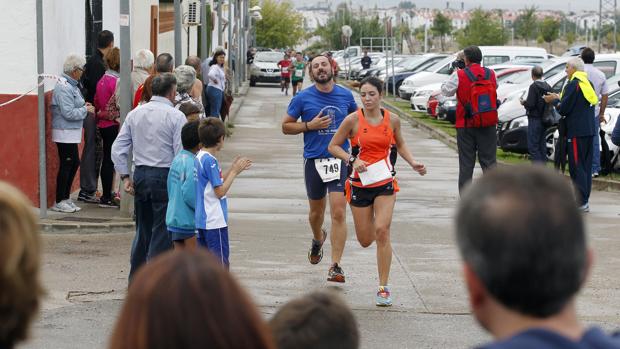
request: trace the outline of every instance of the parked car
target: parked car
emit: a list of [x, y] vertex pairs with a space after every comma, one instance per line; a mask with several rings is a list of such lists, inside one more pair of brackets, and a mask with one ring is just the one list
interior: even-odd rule
[[397, 95], [399, 92], [399, 88], [404, 80], [408, 77], [424, 70], [433, 65], [437, 62], [445, 59], [446, 55], [440, 54], [425, 54], [400, 62], [395, 68], [395, 74], [392, 74], [391, 67], [388, 73], [385, 71], [381, 71], [377, 77], [386, 83], [388, 92], [396, 91]]
[[250, 67], [250, 86], [255, 86], [257, 82], [266, 83], [280, 83], [281, 79], [280, 69], [277, 64], [283, 57], [283, 53], [279, 52], [262, 51], [256, 53], [253, 62]]
[[440, 91], [434, 91], [428, 99], [427, 103], [427, 107], [426, 109], [428, 114], [433, 117], [437, 118], [437, 109], [441, 95]]
[[[351, 64], [349, 68], [349, 79], [357, 79], [361, 71], [364, 70], [361, 64], [361, 56], [360, 61], [355, 64]], [[382, 53], [370, 53], [367, 55], [371, 57], [371, 67], [370, 69], [375, 67], [383, 60], [384, 54]], [[399, 60], [406, 56], [394, 56], [395, 62], [401, 61]], [[385, 66], [385, 61], [384, 64]]]

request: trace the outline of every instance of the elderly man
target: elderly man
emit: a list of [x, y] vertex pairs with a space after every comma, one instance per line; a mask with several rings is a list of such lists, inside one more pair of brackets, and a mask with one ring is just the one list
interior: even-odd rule
[[595, 135], [594, 107], [598, 102], [598, 97], [584, 70], [584, 61], [580, 58], [573, 58], [566, 63], [566, 71], [569, 81], [564, 88], [561, 95], [554, 93], [548, 94], [544, 98], [547, 103], [554, 103], [560, 114], [565, 117], [569, 167], [570, 176], [578, 190], [580, 210], [584, 212], [589, 212], [589, 199], [592, 182], [592, 171], [593, 139]]
[[584, 218], [579, 214], [572, 191], [561, 175], [541, 166], [495, 168], [464, 192], [460, 202], [455, 225], [457, 242], [463, 261], [463, 272], [472, 313], [481, 326], [491, 334], [496, 342], [477, 347], [483, 349], [502, 349], [517, 348], [540, 349], [567, 348], [576, 349], [620, 349], [620, 333], [610, 337], [597, 327], [586, 328], [577, 314], [576, 296], [587, 281], [592, 263], [592, 252], [587, 245]]
[[131, 74], [132, 90], [132, 96], [135, 95], [136, 91], [145, 81], [151, 73], [154, 62], [154, 55], [150, 50], [146, 49], [142, 49], [137, 51], [134, 57], [133, 66], [133, 70]]
[[176, 109], [180, 109], [181, 106], [186, 103], [191, 103], [197, 105], [200, 109], [200, 118], [204, 118], [205, 116], [204, 110], [202, 104], [196, 101], [191, 94], [192, 89], [197, 81], [196, 76], [196, 72], [194, 68], [188, 65], [181, 65], [176, 68], [174, 73], [177, 81], [177, 92], [174, 104]]
[[152, 95], [151, 86], [153, 78], [159, 74], [168, 72], [169, 73], [173, 72], [174, 68], [174, 59], [171, 54], [167, 53], [163, 53], [158, 55], [155, 61], [155, 71], [152, 75], [148, 76], [142, 85], [140, 85], [136, 91], [134, 98], [134, 109], [140, 102], [145, 103], [149, 102]]
[[[116, 170], [120, 175], [125, 191], [135, 194], [136, 233], [131, 250], [129, 282], [139, 266], [157, 255], [173, 247], [166, 227], [165, 220], [168, 200], [167, 189], [167, 179], [170, 166], [175, 155], [182, 149], [181, 138], [181, 130], [186, 121], [184, 114], [172, 106], [176, 95], [176, 77], [170, 73], [163, 73], [151, 79], [153, 96], [149, 102], [129, 113], [112, 147], [112, 158]], [[133, 182], [130, 178], [128, 162], [129, 153], [132, 148], [135, 167]]]

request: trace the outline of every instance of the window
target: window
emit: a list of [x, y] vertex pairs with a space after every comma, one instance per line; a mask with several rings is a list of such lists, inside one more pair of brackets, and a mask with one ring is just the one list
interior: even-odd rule
[[516, 56], [514, 60], [525, 60], [542, 61], [546, 59], [540, 56]]
[[552, 87], [553, 92], [558, 93], [560, 93], [566, 80], [566, 77], [563, 78], [555, 84]]
[[549, 70], [544, 71], [543, 75], [543, 79], [546, 79], [559, 73], [565, 70], [565, 64], [559, 64], [555, 66], [550, 68]]
[[447, 64], [439, 70], [436, 72], [439, 74], [450, 75], [452, 71], [451, 66], [451, 64]]
[[510, 60], [510, 56], [484, 56], [483, 59], [483, 65], [485, 66], [489, 66], [499, 64], [506, 62]]
[[619, 108], [620, 106], [620, 93], [615, 93], [610, 96], [608, 100], [608, 107], [617, 108]]
[[593, 65], [595, 67], [602, 71], [605, 75], [606, 79], [610, 78], [610, 77], [615, 75], [616, 67], [616, 61], [602, 61], [598, 62], [594, 62]]

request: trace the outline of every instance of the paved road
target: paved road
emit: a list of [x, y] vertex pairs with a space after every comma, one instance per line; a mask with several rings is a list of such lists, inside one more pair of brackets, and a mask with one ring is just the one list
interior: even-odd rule
[[[342, 265], [348, 278], [345, 285], [328, 284], [325, 280], [330, 258], [315, 266], [308, 264], [307, 255], [311, 234], [307, 222], [307, 205], [302, 174], [302, 136], [283, 136], [280, 130], [280, 122], [290, 98], [281, 95], [276, 87], [259, 86], [251, 89], [235, 121], [234, 135], [225, 144], [222, 157], [225, 168], [236, 153], [254, 158], [254, 167], [237, 178], [229, 195], [232, 271], [250, 291], [266, 318], [287, 300], [314, 289], [330, 289], [341, 294], [354, 310], [360, 325], [363, 348], [422, 348], [469, 347], [489, 339], [478, 327], [470, 315], [460, 273], [460, 264], [452, 235], [452, 216], [457, 199], [457, 157], [453, 150], [416, 129], [405, 126], [404, 136], [415, 156], [427, 164], [429, 171], [427, 177], [420, 177], [399, 160], [397, 167], [401, 190], [398, 196], [392, 228], [394, 255], [391, 277], [394, 305], [391, 309], [378, 309], [373, 304], [377, 281], [374, 245], [364, 250], [356, 241], [349, 213], [349, 233]], [[45, 235], [44, 278], [49, 292], [42, 315], [35, 327], [33, 340], [24, 348], [104, 348], [123, 298], [128, 268], [128, 252], [133, 234]], [[591, 245], [597, 253], [594, 272], [579, 300], [579, 309], [585, 321], [602, 323], [607, 329], [620, 325], [620, 267], [618, 225], [620, 221], [620, 193], [596, 192], [591, 201], [592, 211], [587, 217]]]

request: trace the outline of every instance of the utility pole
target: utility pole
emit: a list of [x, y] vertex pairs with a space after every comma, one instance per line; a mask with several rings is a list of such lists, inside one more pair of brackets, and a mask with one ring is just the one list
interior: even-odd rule
[[603, 14], [612, 14], [613, 32], [612, 31], [613, 39], [613, 49], [616, 53], [616, 29], [617, 31], [615, 20], [616, 16], [617, 4], [617, 0], [599, 0], [599, 14], [598, 33], [597, 37], [598, 43], [598, 52], [601, 53], [602, 43], [602, 35], [601, 35], [603, 23]]
[[[233, 66], [233, 62], [232, 58], [234, 50], [232, 41], [233, 23], [232, 18], [233, 4], [233, 0], [228, 0], [228, 23], [227, 27], [228, 31], [228, 66], [231, 71], [235, 70]], [[236, 83], [235, 75], [232, 80], [233, 86], [233, 91], [234, 91]], [[237, 11], [236, 7], [234, 11]], [[239, 72], [235, 72], [235, 74]]]
[[222, 4], [223, 0], [217, 0], [217, 10], [218, 22], [217, 26], [218, 34], [217, 36], [218, 40], [218, 46], [223, 46], [223, 42], [222, 23], [223, 19], [222, 12]]
[[[206, 0], [200, 0], [200, 14], [201, 18], [200, 23], [201, 43], [201, 47], [200, 54], [201, 61], [206, 59], [209, 55], [208, 51], [207, 42], [208, 29]], [[205, 77], [202, 78], [205, 79]]]
[[[120, 49], [121, 59], [120, 74], [125, 77], [129, 77], [131, 73], [131, 36], [130, 32], [131, 26], [130, 9], [129, 0], [120, 0], [120, 11], [119, 15], [120, 31]], [[124, 78], [120, 80], [120, 109], [121, 125], [125, 122], [126, 116], [130, 112], [132, 104], [131, 82], [130, 78]], [[131, 217], [133, 210], [133, 203], [132, 196], [122, 190], [121, 195], [120, 211], [122, 216], [127, 217]], [[131, 162], [132, 156], [128, 156], [128, 167], [131, 172]]]
[[38, 143], [39, 171], [39, 192], [40, 218], [47, 218], [47, 194], [46, 159], [45, 119], [45, 113], [44, 88], [43, 79], [40, 74], [44, 74], [44, 56], [43, 33], [43, 8], [42, 0], [36, 0], [36, 7], [37, 39], [37, 70], [39, 75], [37, 82], [40, 84], [38, 88]]
[[182, 15], [181, 0], [174, 0], [174, 53], [175, 67], [182, 63]]

